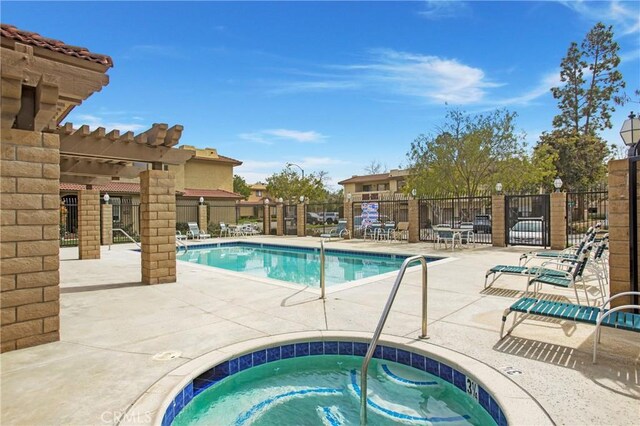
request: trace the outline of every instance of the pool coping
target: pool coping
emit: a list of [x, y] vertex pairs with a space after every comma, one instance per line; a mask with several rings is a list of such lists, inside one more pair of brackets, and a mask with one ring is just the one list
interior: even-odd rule
[[[249, 277], [255, 281], [296, 290], [300, 290], [318, 295], [322, 294], [320, 289], [266, 277], [262, 277], [208, 265], [177, 259], [178, 261], [188, 265], [197, 269], [213, 270], [238, 278], [245, 278]], [[288, 248], [311, 252], [318, 252], [320, 248], [305, 246], [255, 242], [239, 240], [232, 240], [215, 243], [190, 244], [189, 248], [213, 248], [235, 244], [244, 244], [250, 246]], [[326, 287], [326, 294], [330, 294], [354, 288], [384, 279], [395, 278], [399, 272], [397, 270]], [[347, 253], [351, 253], [371, 255], [379, 255], [379, 257], [410, 257], [416, 254], [398, 253], [394, 253], [388, 254], [373, 250], [351, 250], [328, 248], [327, 250]], [[447, 263], [458, 260], [458, 258], [451, 256], [446, 257], [427, 255], [422, 255], [426, 258], [437, 259], [428, 262], [429, 267], [435, 267]], [[419, 270], [420, 264], [407, 268], [407, 271]]]
[[[223, 362], [242, 355], [275, 346], [313, 341], [344, 341], [370, 343], [371, 333], [340, 331], [306, 331], [274, 335], [233, 344], [209, 352], [189, 361], [162, 377], [135, 400], [127, 410], [120, 425], [127, 425], [151, 424], [161, 426], [164, 415], [178, 393], [202, 373]], [[516, 383], [499, 371], [478, 360], [458, 352], [430, 343], [424, 340], [390, 335], [382, 335], [377, 345], [389, 345], [425, 356], [447, 365], [461, 372], [488, 391], [501, 408], [509, 424], [515, 425], [522, 424], [551, 425], [555, 424], [544, 409], [532, 396]]]

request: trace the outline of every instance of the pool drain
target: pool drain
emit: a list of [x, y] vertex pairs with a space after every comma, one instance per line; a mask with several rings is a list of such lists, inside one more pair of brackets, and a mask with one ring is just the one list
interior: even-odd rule
[[177, 351], [163, 351], [165, 352], [160, 352], [156, 354], [152, 357], [153, 360], [158, 361], [166, 361], [171, 360], [177, 358], [181, 356], [181, 352]]
[[513, 367], [506, 367], [504, 368], [503, 369], [504, 373], [510, 376], [514, 376], [523, 374], [522, 371], [517, 369]]

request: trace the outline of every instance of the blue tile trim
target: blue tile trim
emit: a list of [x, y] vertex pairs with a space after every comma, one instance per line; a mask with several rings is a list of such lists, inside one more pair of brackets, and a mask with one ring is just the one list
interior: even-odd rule
[[[327, 341], [316, 341], [314, 342], [304, 342], [263, 349], [225, 361], [205, 371], [185, 386], [174, 398], [167, 408], [162, 420], [162, 426], [169, 426], [184, 407], [188, 405], [192, 399], [213, 385], [228, 377], [248, 368], [283, 359], [313, 355], [346, 355], [365, 356], [369, 345], [363, 342]], [[434, 375], [447, 381], [466, 393], [466, 375], [445, 364], [419, 354], [392, 347], [378, 345], [373, 353], [375, 358], [388, 360], [407, 365]], [[482, 387], [478, 385], [478, 402], [494, 420], [500, 426], [508, 426], [508, 422], [501, 408], [490, 394]], [[403, 414], [394, 412], [383, 407], [374, 407], [387, 416], [401, 420], [413, 420]], [[438, 417], [428, 419], [433, 422], [444, 422], [452, 420]], [[429, 385], [433, 382], [414, 382], [421, 385]], [[355, 390], [360, 391], [356, 386]]]

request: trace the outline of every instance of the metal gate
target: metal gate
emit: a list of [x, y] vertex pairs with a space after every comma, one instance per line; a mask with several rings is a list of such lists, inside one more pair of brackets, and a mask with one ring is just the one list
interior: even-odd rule
[[78, 244], [78, 237], [77, 233], [78, 223], [78, 207], [77, 196], [73, 195], [63, 196], [60, 208], [60, 247], [77, 246]]
[[[639, 283], [640, 279], [639, 250], [640, 241], [639, 240], [638, 226], [639, 222], [638, 215], [638, 167], [637, 165], [640, 160], [640, 156], [636, 155], [629, 158], [629, 234], [630, 248], [629, 252], [630, 270], [630, 290], [633, 292], [638, 292], [640, 288]], [[634, 294], [631, 298], [632, 304], [638, 305], [640, 302], [638, 295]], [[640, 310], [636, 309], [633, 311], [638, 314]]]
[[[131, 203], [130, 200], [121, 200], [121, 203], [115, 203], [112, 205], [113, 223], [112, 225], [113, 229], [122, 229], [136, 241], [140, 241], [140, 203]], [[131, 242], [125, 235], [120, 232], [113, 232], [113, 243], [129, 243]]]
[[568, 192], [566, 204], [567, 220], [567, 245], [570, 246], [577, 244], [581, 241], [588, 228], [600, 223], [602, 230], [608, 229], [608, 189], [606, 185], [579, 192]]
[[339, 219], [344, 217], [344, 203], [311, 203], [305, 206], [306, 216], [306, 229], [310, 236], [317, 236], [331, 232], [333, 230], [337, 229], [337, 224]]
[[382, 223], [394, 222], [396, 225], [400, 222], [408, 222], [408, 200], [404, 199], [396, 199], [394, 200], [384, 200], [352, 202], [352, 215], [353, 219], [352, 228], [352, 236], [355, 238], [360, 238], [364, 236], [364, 229], [377, 222]]
[[550, 245], [550, 198], [549, 194], [539, 194], [537, 195], [509, 195], [505, 197], [505, 223], [506, 245], [512, 245], [542, 246], [546, 247]]
[[439, 225], [446, 225], [453, 228], [472, 229], [474, 233], [474, 239], [476, 243], [492, 244], [492, 225], [491, 218], [492, 200], [490, 195], [479, 195], [475, 196], [467, 196], [447, 197], [437, 196], [418, 199], [419, 215], [419, 241], [434, 241], [435, 235], [433, 228]]
[[284, 235], [297, 235], [297, 205], [283, 205], [284, 217]]

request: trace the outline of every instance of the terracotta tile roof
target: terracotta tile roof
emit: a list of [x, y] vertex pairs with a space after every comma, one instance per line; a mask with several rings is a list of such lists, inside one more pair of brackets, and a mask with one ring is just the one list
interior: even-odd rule
[[91, 52], [85, 47], [74, 46], [66, 44], [62, 41], [41, 36], [37, 33], [21, 30], [12, 25], [6, 24], [0, 24], [0, 36], [8, 38], [26, 44], [46, 49], [93, 62], [109, 67], [113, 67], [113, 62], [110, 56], [100, 54]]
[[201, 196], [207, 198], [230, 198], [239, 199], [243, 198], [241, 195], [231, 192], [219, 189], [214, 190], [200, 189], [193, 189], [185, 188], [181, 195], [185, 197], [199, 197]]
[[[105, 185], [94, 185], [93, 188], [102, 192], [113, 193], [140, 193], [140, 187], [139, 183], [123, 182], [113, 181]], [[60, 190], [71, 191], [75, 191], [82, 190], [86, 189], [86, 186], [81, 184], [66, 183], [60, 182]]]

